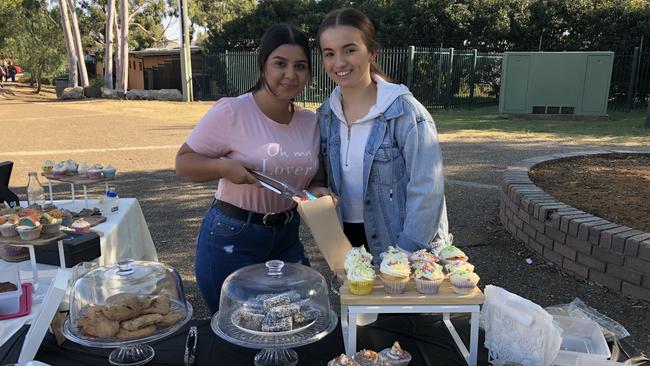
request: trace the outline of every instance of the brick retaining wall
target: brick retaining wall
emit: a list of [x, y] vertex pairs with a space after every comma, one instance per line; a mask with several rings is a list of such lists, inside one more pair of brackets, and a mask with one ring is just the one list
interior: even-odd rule
[[544, 156], [523, 160], [508, 168], [504, 174], [500, 192], [500, 205], [499, 214], [501, 222], [514, 238], [522, 242], [529, 248], [574, 277], [591, 281], [617, 292], [650, 302], [650, 233], [645, 232], [608, 221], [575, 208], [560, 201], [546, 193], [529, 179], [529, 170], [536, 165], [551, 160], [573, 158], [580, 156], [619, 153], [637, 153], [650, 154], [650, 151], [617, 151], [595, 151], [559, 154]]

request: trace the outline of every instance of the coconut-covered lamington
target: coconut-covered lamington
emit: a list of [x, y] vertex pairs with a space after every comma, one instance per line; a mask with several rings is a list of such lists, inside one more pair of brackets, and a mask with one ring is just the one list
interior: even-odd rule
[[233, 314], [233, 321], [239, 326], [251, 330], [269, 332], [280, 332], [287, 331], [304, 326], [304, 325], [317, 319], [320, 314], [319, 310], [312, 306], [312, 301], [308, 298], [304, 299], [295, 291], [290, 291], [280, 294], [261, 294], [254, 297], [245, 302], [242, 307]]

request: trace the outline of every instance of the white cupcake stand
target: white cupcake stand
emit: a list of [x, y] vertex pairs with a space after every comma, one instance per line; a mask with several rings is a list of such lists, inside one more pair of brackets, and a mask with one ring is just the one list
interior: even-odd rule
[[83, 194], [85, 207], [87, 208], [88, 204], [87, 185], [97, 184], [100, 183], [104, 183], [105, 187], [105, 192], [109, 190], [108, 182], [114, 180], [114, 178], [106, 178], [104, 177], [96, 179], [92, 179], [85, 177], [81, 177], [77, 175], [71, 176], [63, 176], [58, 178], [48, 175], [42, 173], [41, 175], [45, 177], [48, 181], [48, 187], [50, 199], [50, 202], [54, 202], [53, 196], [52, 181], [70, 184], [71, 190], [71, 199], [74, 203], [76, 199], [75, 189], [75, 185], [81, 185], [83, 189]]
[[[340, 288], [341, 314], [341, 322], [346, 353], [351, 356], [357, 351], [356, 339], [357, 335], [357, 316], [364, 314], [395, 313], [441, 313], [445, 323], [460, 352], [469, 366], [477, 365], [480, 305], [484, 302], [484, 294], [476, 287], [471, 294], [461, 295], [454, 293], [451, 287], [451, 283], [446, 279], [440, 287], [437, 295], [424, 295], [416, 292], [414, 280], [408, 283], [405, 293], [397, 295], [385, 294], [381, 280], [376, 280], [372, 294], [361, 296], [351, 294], [346, 283]], [[469, 351], [450, 320], [450, 313], [470, 313], [470, 338]]]

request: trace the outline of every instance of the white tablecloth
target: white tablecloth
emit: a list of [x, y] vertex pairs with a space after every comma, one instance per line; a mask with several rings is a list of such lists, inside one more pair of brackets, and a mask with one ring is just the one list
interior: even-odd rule
[[[118, 211], [106, 215], [107, 221], [93, 227], [92, 230], [100, 232], [101, 257], [97, 260], [100, 266], [108, 265], [124, 259], [131, 258], [135, 260], [158, 261], [157, 253], [146, 222], [137, 199], [133, 198], [120, 198]], [[34, 318], [39, 311], [41, 301], [36, 299], [33, 303], [32, 311], [30, 315], [16, 319], [0, 321], [0, 346], [24, 324]], [[32, 282], [32, 273], [29, 261], [11, 263], [0, 260], [0, 269], [13, 268], [20, 270], [21, 282]], [[40, 294], [46, 290], [57, 267], [39, 264], [39, 283], [43, 285], [39, 291]], [[84, 200], [66, 200], [58, 201], [54, 200], [54, 204], [58, 207], [75, 211], [80, 211], [85, 205]], [[88, 208], [99, 207], [97, 200], [88, 200]], [[25, 205], [23, 201], [21, 205]]]

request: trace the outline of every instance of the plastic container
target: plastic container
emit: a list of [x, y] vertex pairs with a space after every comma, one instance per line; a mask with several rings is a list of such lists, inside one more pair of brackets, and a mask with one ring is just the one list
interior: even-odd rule
[[558, 316], [552, 318], [563, 331], [562, 336], [562, 341], [559, 352], [553, 364], [556, 366], [574, 366], [578, 364], [578, 358], [583, 362], [593, 366], [593, 362], [606, 361], [612, 355], [599, 325], [590, 319]]
[[102, 211], [106, 215], [111, 214], [117, 212], [119, 209], [119, 198], [114, 187], [110, 187], [108, 191], [106, 192], [106, 196], [104, 200], [104, 205], [105, 209]]
[[20, 310], [20, 298], [22, 294], [22, 290], [19, 276], [18, 271], [6, 269], [7, 270], [0, 270], [0, 282], [9, 282], [14, 284], [18, 289], [14, 291], [4, 292], [0, 293], [0, 315], [4, 315], [16, 313]]
[[625, 366], [625, 364], [623, 363], [611, 361], [603, 360], [598, 360], [591, 357], [582, 356], [578, 356], [576, 366]]

